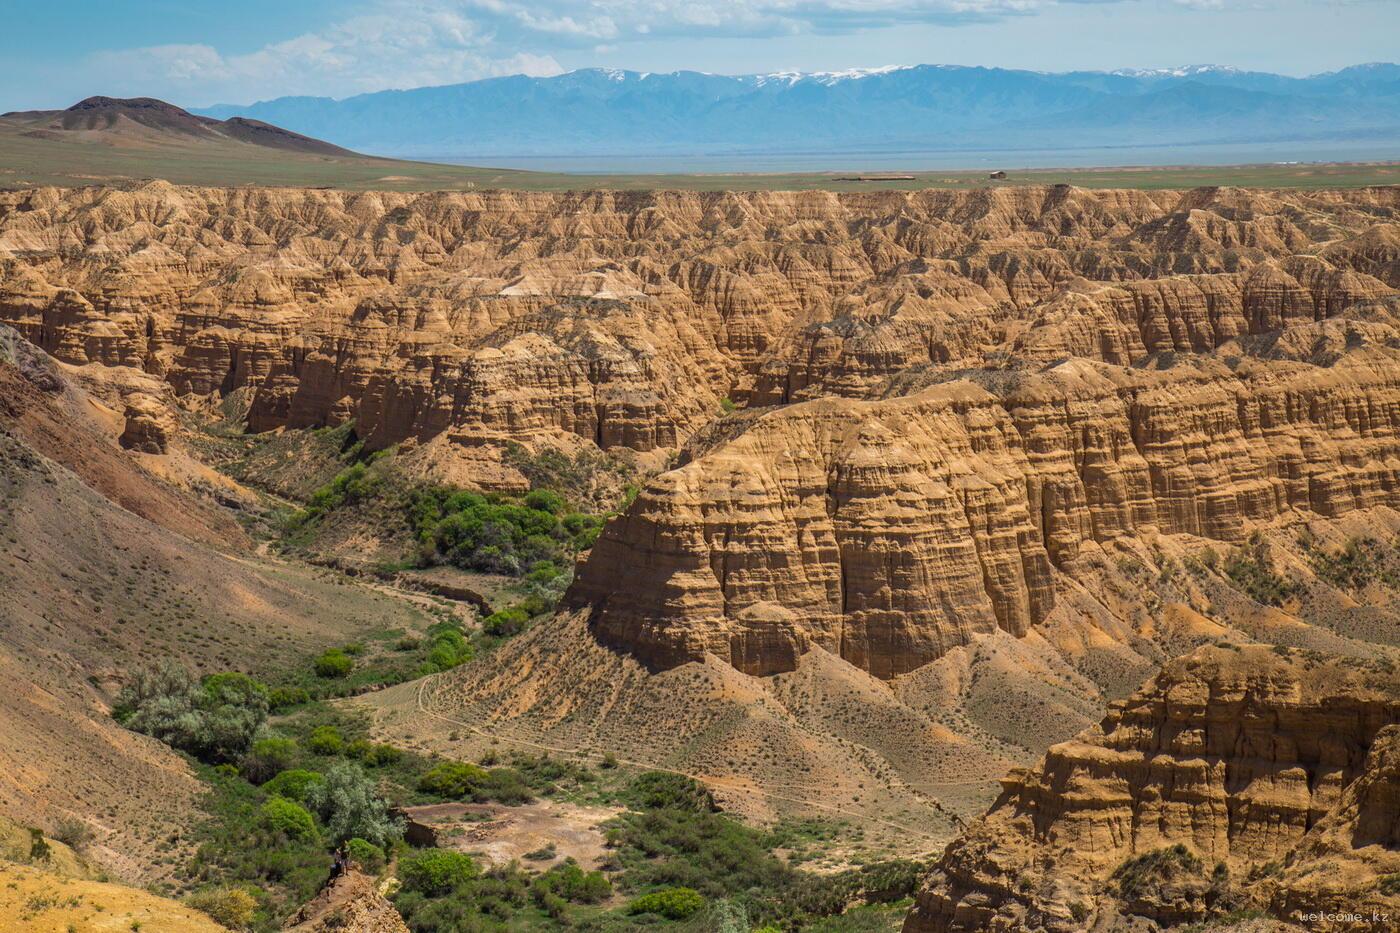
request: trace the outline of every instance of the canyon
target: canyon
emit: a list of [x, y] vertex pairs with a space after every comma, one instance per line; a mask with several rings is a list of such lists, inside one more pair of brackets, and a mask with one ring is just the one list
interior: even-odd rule
[[[249, 431], [312, 428], [349, 421], [371, 450], [395, 447], [428, 478], [492, 490], [522, 490], [525, 479], [500, 459], [506, 446], [635, 450], [662, 471], [592, 551], [568, 597], [600, 639], [660, 668], [714, 654], [747, 674], [786, 671], [816, 645], [883, 679], [909, 672], [991, 630], [1021, 636], [1050, 616], [1078, 560], [1119, 540], [1188, 536], [1238, 545], [1257, 527], [1396, 505], [1396, 289], [1400, 284], [1400, 236], [1393, 188], [1338, 192], [1092, 192], [1063, 187], [907, 193], [396, 194], [179, 188], [158, 182], [132, 189], [39, 189], [0, 195], [0, 319], [69, 366], [115, 367], [156, 377], [168, 409], [244, 394]], [[126, 394], [126, 445], [158, 451], [167, 432], [158, 398], [132, 390]]]
[[[564, 755], [601, 754], [702, 779], [725, 808], [763, 823], [816, 814], [856, 821], [882, 851], [941, 856], [919, 894], [907, 931], [1137, 929], [1201, 921], [1246, 906], [1282, 919], [1315, 907], [1392, 907], [1395, 837], [1400, 485], [1400, 190], [1087, 190], [1058, 186], [910, 192], [349, 192], [326, 189], [202, 188], [156, 183], [0, 191], [0, 414], [6, 609], [15, 617], [0, 658], [25, 687], [0, 704], [0, 718], [33, 749], [95, 729], [102, 745], [73, 739], [66, 759], [35, 764], [10, 747], [0, 806], [15, 813], [91, 812], [94, 784], [58, 787], [54, 774], [107, 769], [189, 808], [197, 784], [168, 749], [119, 729], [105, 713], [124, 666], [161, 654], [239, 668], [268, 646], [297, 651], [379, 627], [424, 628], [417, 607], [337, 573], [267, 560], [252, 540], [260, 494], [283, 501], [291, 482], [254, 491], [209, 468], [198, 425], [290, 440], [340, 428], [406, 487], [451, 486], [510, 496], [532, 489], [522, 457], [604, 457], [633, 490], [580, 557], [557, 610], [470, 664], [346, 699], [380, 740], [465, 761], [513, 746]], [[97, 814], [109, 858], [135, 878], [154, 878], [145, 841], [171, 825]], [[184, 610], [133, 637], [127, 623], [153, 565]], [[325, 542], [316, 561], [371, 575], [373, 520]], [[1176, 867], [1144, 887], [1122, 874], [1139, 857]], [[397, 929], [372, 896], [363, 908]]]

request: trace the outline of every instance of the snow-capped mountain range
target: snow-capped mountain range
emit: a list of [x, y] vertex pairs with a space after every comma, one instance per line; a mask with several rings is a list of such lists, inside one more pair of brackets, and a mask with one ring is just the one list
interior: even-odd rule
[[551, 77], [510, 76], [447, 86], [376, 92], [344, 99], [289, 97], [247, 105], [222, 105], [195, 110], [212, 117], [251, 117], [361, 151], [388, 155], [480, 159], [510, 155], [777, 153], [863, 152], [1213, 144], [1333, 140], [1400, 141], [1400, 66], [1381, 63], [1299, 78], [1213, 65], [1057, 73], [942, 65], [912, 65], [824, 72], [786, 72], [733, 76], [687, 71], [656, 73], [589, 68]]

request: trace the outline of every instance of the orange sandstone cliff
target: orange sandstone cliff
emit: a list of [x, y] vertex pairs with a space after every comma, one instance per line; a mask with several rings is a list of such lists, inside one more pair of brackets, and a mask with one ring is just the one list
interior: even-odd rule
[[1167, 925], [1263, 909], [1286, 921], [1299, 922], [1299, 914], [1351, 914], [1361, 920], [1301, 921], [1307, 929], [1394, 929], [1379, 917], [1398, 916], [1400, 893], [1392, 883], [1400, 869], [1397, 746], [1400, 741], [1400, 679], [1392, 664], [1377, 665], [1282, 649], [1218, 646], [1172, 661], [1136, 695], [1115, 704], [1102, 724], [1050, 749], [1038, 766], [1008, 776], [992, 809], [948, 847], [918, 897], [904, 931], [1141, 929], [1144, 920]]

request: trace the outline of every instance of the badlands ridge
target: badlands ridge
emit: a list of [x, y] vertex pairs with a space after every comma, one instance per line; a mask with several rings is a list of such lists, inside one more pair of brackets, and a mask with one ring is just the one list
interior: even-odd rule
[[[352, 422], [372, 449], [405, 444], [429, 475], [492, 489], [523, 483], [498, 457], [504, 443], [684, 451], [594, 549], [570, 595], [600, 638], [662, 668], [711, 653], [752, 674], [786, 671], [817, 645], [884, 679], [916, 669], [981, 632], [1023, 634], [1052, 615], [1081, 555], [1116, 540], [1184, 535], [1238, 544], [1260, 525], [1397, 504], [1398, 403], [1394, 296], [1400, 281], [1400, 196], [1392, 189], [1316, 193], [1083, 191], [1066, 187], [881, 194], [353, 194], [315, 190], [187, 189], [156, 183], [137, 189], [40, 189], [0, 195], [0, 318], [64, 363], [127, 367], [159, 378], [162, 394], [188, 403], [247, 390], [251, 431]], [[165, 428], [148, 392], [127, 395], [129, 444], [158, 450]], [[723, 398], [751, 410], [718, 420]]]
[[[0, 320], [59, 362], [4, 374], [26, 400], [0, 412], [21, 443], [54, 458], [61, 423], [78, 424], [81, 382], [115, 412], [110, 437], [138, 458], [185, 457], [182, 418], [236, 408], [252, 432], [351, 425], [416, 479], [492, 490], [528, 487], [509, 450], [620, 453], [643, 482], [578, 566], [561, 610], [475, 664], [359, 699], [383, 736], [462, 755], [483, 737], [464, 734], [463, 722], [550, 747], [605, 750], [711, 778], [725, 804], [766, 817], [815, 799], [905, 837], [903, 850], [929, 852], [961, 832], [920, 894], [908, 930], [1080, 928], [1188, 922], [1242, 897], [1241, 878], [1277, 918], [1311, 906], [1394, 903], [1374, 879], [1396, 875], [1396, 659], [1400, 615], [1393, 608], [1400, 531], [1400, 191], [1088, 191], [1065, 187], [846, 194], [827, 193], [381, 193], [134, 186], [0, 192]], [[243, 534], [209, 505], [149, 509], [163, 531], [160, 559], [222, 569]], [[1169, 888], [1130, 885], [1116, 874], [1127, 859], [1181, 843], [1208, 865], [1184, 862]], [[27, 704], [72, 674], [67, 661], [15, 662], [38, 686], [0, 706], [8, 720], [37, 730]], [[249, 657], [271, 605], [230, 599], [229, 664]], [[22, 576], [33, 659], [43, 655], [39, 575]], [[28, 514], [47, 516], [38, 459], [16, 472]], [[1337, 574], [1338, 555], [1361, 542], [1367, 573]], [[23, 781], [3, 789], [7, 805], [34, 805]]]

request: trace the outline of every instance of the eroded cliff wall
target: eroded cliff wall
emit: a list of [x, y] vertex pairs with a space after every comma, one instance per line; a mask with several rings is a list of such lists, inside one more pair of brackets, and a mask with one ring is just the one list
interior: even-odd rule
[[1249, 907], [1270, 907], [1284, 920], [1298, 912], [1365, 914], [1366, 922], [1336, 925], [1340, 929], [1389, 929], [1369, 922], [1373, 909], [1393, 915], [1400, 898], [1378, 886], [1380, 879], [1400, 867], [1395, 841], [1395, 742], [1400, 733], [1400, 681], [1392, 667], [1281, 649], [1207, 647], [1173, 661], [1135, 696], [1115, 704], [1101, 725], [1051, 749], [1038, 766], [1006, 777], [1000, 798], [988, 813], [948, 848], [923, 888], [905, 931], [1127, 929], [1130, 915], [1170, 924]]

